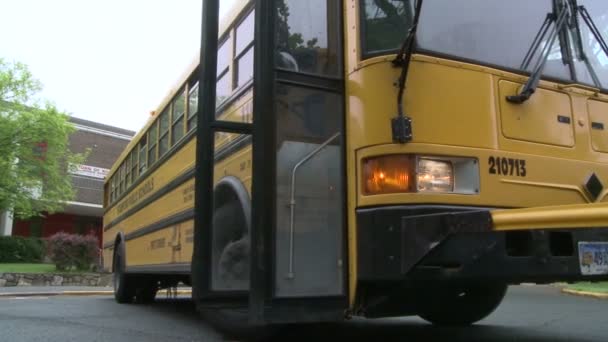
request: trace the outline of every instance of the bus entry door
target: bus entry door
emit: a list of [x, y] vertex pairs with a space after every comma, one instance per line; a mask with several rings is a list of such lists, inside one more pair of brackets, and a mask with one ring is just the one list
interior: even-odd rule
[[276, 198], [275, 277], [274, 292], [276, 297], [332, 296], [344, 294], [344, 209], [343, 126], [344, 116], [341, 77], [339, 1], [325, 0], [300, 1], [296, 0], [277, 0], [277, 8], [275, 53], [277, 76], [274, 91], [276, 123]]

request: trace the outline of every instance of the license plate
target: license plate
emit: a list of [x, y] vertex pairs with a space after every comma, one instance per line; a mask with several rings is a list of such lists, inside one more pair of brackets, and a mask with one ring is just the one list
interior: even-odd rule
[[582, 275], [604, 275], [608, 274], [608, 242], [578, 242], [579, 252], [579, 260]]

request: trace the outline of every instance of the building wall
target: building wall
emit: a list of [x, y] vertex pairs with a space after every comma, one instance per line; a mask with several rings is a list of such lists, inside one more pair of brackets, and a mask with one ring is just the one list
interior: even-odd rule
[[85, 164], [106, 168], [110, 168], [128, 143], [130, 141], [119, 138], [103, 135], [87, 131], [79, 130], [71, 134], [69, 144], [70, 150], [75, 153], [83, 153], [87, 148], [91, 148], [91, 152]]
[[95, 235], [98, 239], [99, 243], [99, 247], [101, 247], [102, 234], [102, 218], [98, 217], [82, 216], [64, 213], [57, 213], [53, 214], [49, 214], [39, 217], [26, 220], [15, 220], [13, 228], [13, 235], [17, 236], [36, 237], [47, 238], [57, 233], [62, 232], [74, 234], [80, 234], [84, 235], [89, 234]]
[[[70, 136], [69, 148], [74, 153], [83, 153], [89, 149], [89, 154], [87, 159], [84, 164], [105, 169], [110, 169], [113, 164], [125, 148], [129, 141], [124, 139], [82, 130], [78, 130]], [[75, 201], [78, 202], [102, 205], [103, 193], [103, 179], [79, 175], [72, 175], [74, 188], [77, 192]]]
[[[76, 194], [74, 201], [66, 205], [65, 212], [45, 215], [42, 217], [25, 220], [15, 220], [13, 227], [13, 235], [23, 236], [48, 237], [59, 232], [83, 234], [93, 234], [98, 237], [101, 246], [103, 203], [103, 174], [98, 173], [92, 174], [78, 172], [71, 175], [73, 184]], [[69, 150], [74, 153], [83, 153], [88, 150], [89, 154], [84, 164], [96, 168], [101, 171], [109, 170], [136, 132], [134, 132], [77, 118], [69, 119], [76, 127], [76, 131], [69, 137]]]

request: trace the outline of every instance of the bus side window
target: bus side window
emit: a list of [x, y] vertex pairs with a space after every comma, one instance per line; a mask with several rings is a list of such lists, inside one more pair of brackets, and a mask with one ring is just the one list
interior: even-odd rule
[[139, 174], [140, 176], [146, 171], [147, 167], [147, 135], [143, 135], [140, 142], [139, 147]]
[[236, 67], [234, 88], [236, 89], [248, 83], [253, 78], [254, 60], [254, 51], [253, 47], [254, 37], [254, 11], [252, 11], [238, 26], [236, 30], [236, 39], [235, 62]]
[[180, 93], [180, 95], [173, 101], [172, 110], [173, 110], [172, 115], [171, 143], [171, 146], [175, 145], [184, 135], [184, 126], [185, 102], [185, 90]]
[[134, 184], [137, 178], [138, 164], [137, 160], [138, 156], [138, 151], [136, 146], [132, 151], [131, 154], [131, 164], [132, 169], [131, 171], [132, 181]]
[[112, 203], [114, 202], [116, 197], [116, 192], [115, 194], [116, 189], [115, 182], [116, 178], [117, 177], [113, 176], [110, 181], [110, 200]]
[[198, 82], [191, 89], [189, 94], [188, 103], [188, 131], [193, 130], [197, 125], [197, 121], [196, 116], [198, 109]]
[[125, 189], [128, 189], [131, 184], [131, 155], [129, 154], [126, 159], [125, 162]]
[[157, 155], [157, 151], [156, 146], [157, 148], [158, 128], [158, 120], [154, 122], [154, 123], [150, 128], [148, 135], [149, 146], [148, 147], [148, 167], [150, 167], [155, 163]]
[[219, 46], [218, 53], [216, 93], [216, 107], [218, 107], [226, 100], [230, 97], [232, 90], [231, 81], [230, 62], [232, 51], [232, 40], [230, 35]]
[[124, 193], [125, 175], [124, 170], [125, 172], [125, 166], [124, 161], [119, 168], [119, 195], [121, 195]]
[[110, 185], [108, 182], [104, 187], [104, 197], [103, 201], [104, 207], [106, 207], [107, 208], [109, 204], [109, 199], [110, 193], [108, 190], [110, 186]]
[[169, 147], [169, 135], [170, 119], [169, 115], [170, 111], [169, 105], [161, 114], [159, 121], [159, 148], [158, 157], [160, 158], [165, 155], [168, 151]]

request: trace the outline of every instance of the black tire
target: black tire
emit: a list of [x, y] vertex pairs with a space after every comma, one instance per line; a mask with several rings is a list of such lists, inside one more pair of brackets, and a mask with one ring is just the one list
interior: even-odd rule
[[425, 302], [420, 304], [419, 315], [422, 318], [436, 325], [464, 326], [473, 324], [487, 317], [500, 305], [507, 291], [508, 285], [504, 284], [492, 284], [477, 283], [473, 284], [468, 284], [447, 286], [435, 289], [428, 296], [424, 296]]
[[135, 299], [136, 303], [141, 304], [148, 304], [154, 302], [157, 292], [157, 288], [152, 286], [145, 286], [147, 287], [138, 288], [136, 291]]
[[113, 263], [114, 275], [113, 279], [114, 291], [114, 295], [116, 302], [123, 304], [126, 303], [132, 303], [134, 299], [136, 290], [135, 283], [133, 277], [125, 273], [124, 266], [124, 258], [122, 254], [121, 246], [117, 244]]
[[230, 202], [223, 205], [214, 211], [213, 220], [212, 274], [214, 288], [225, 290], [247, 290], [249, 282], [249, 254], [250, 242], [242, 207], [236, 202]]

